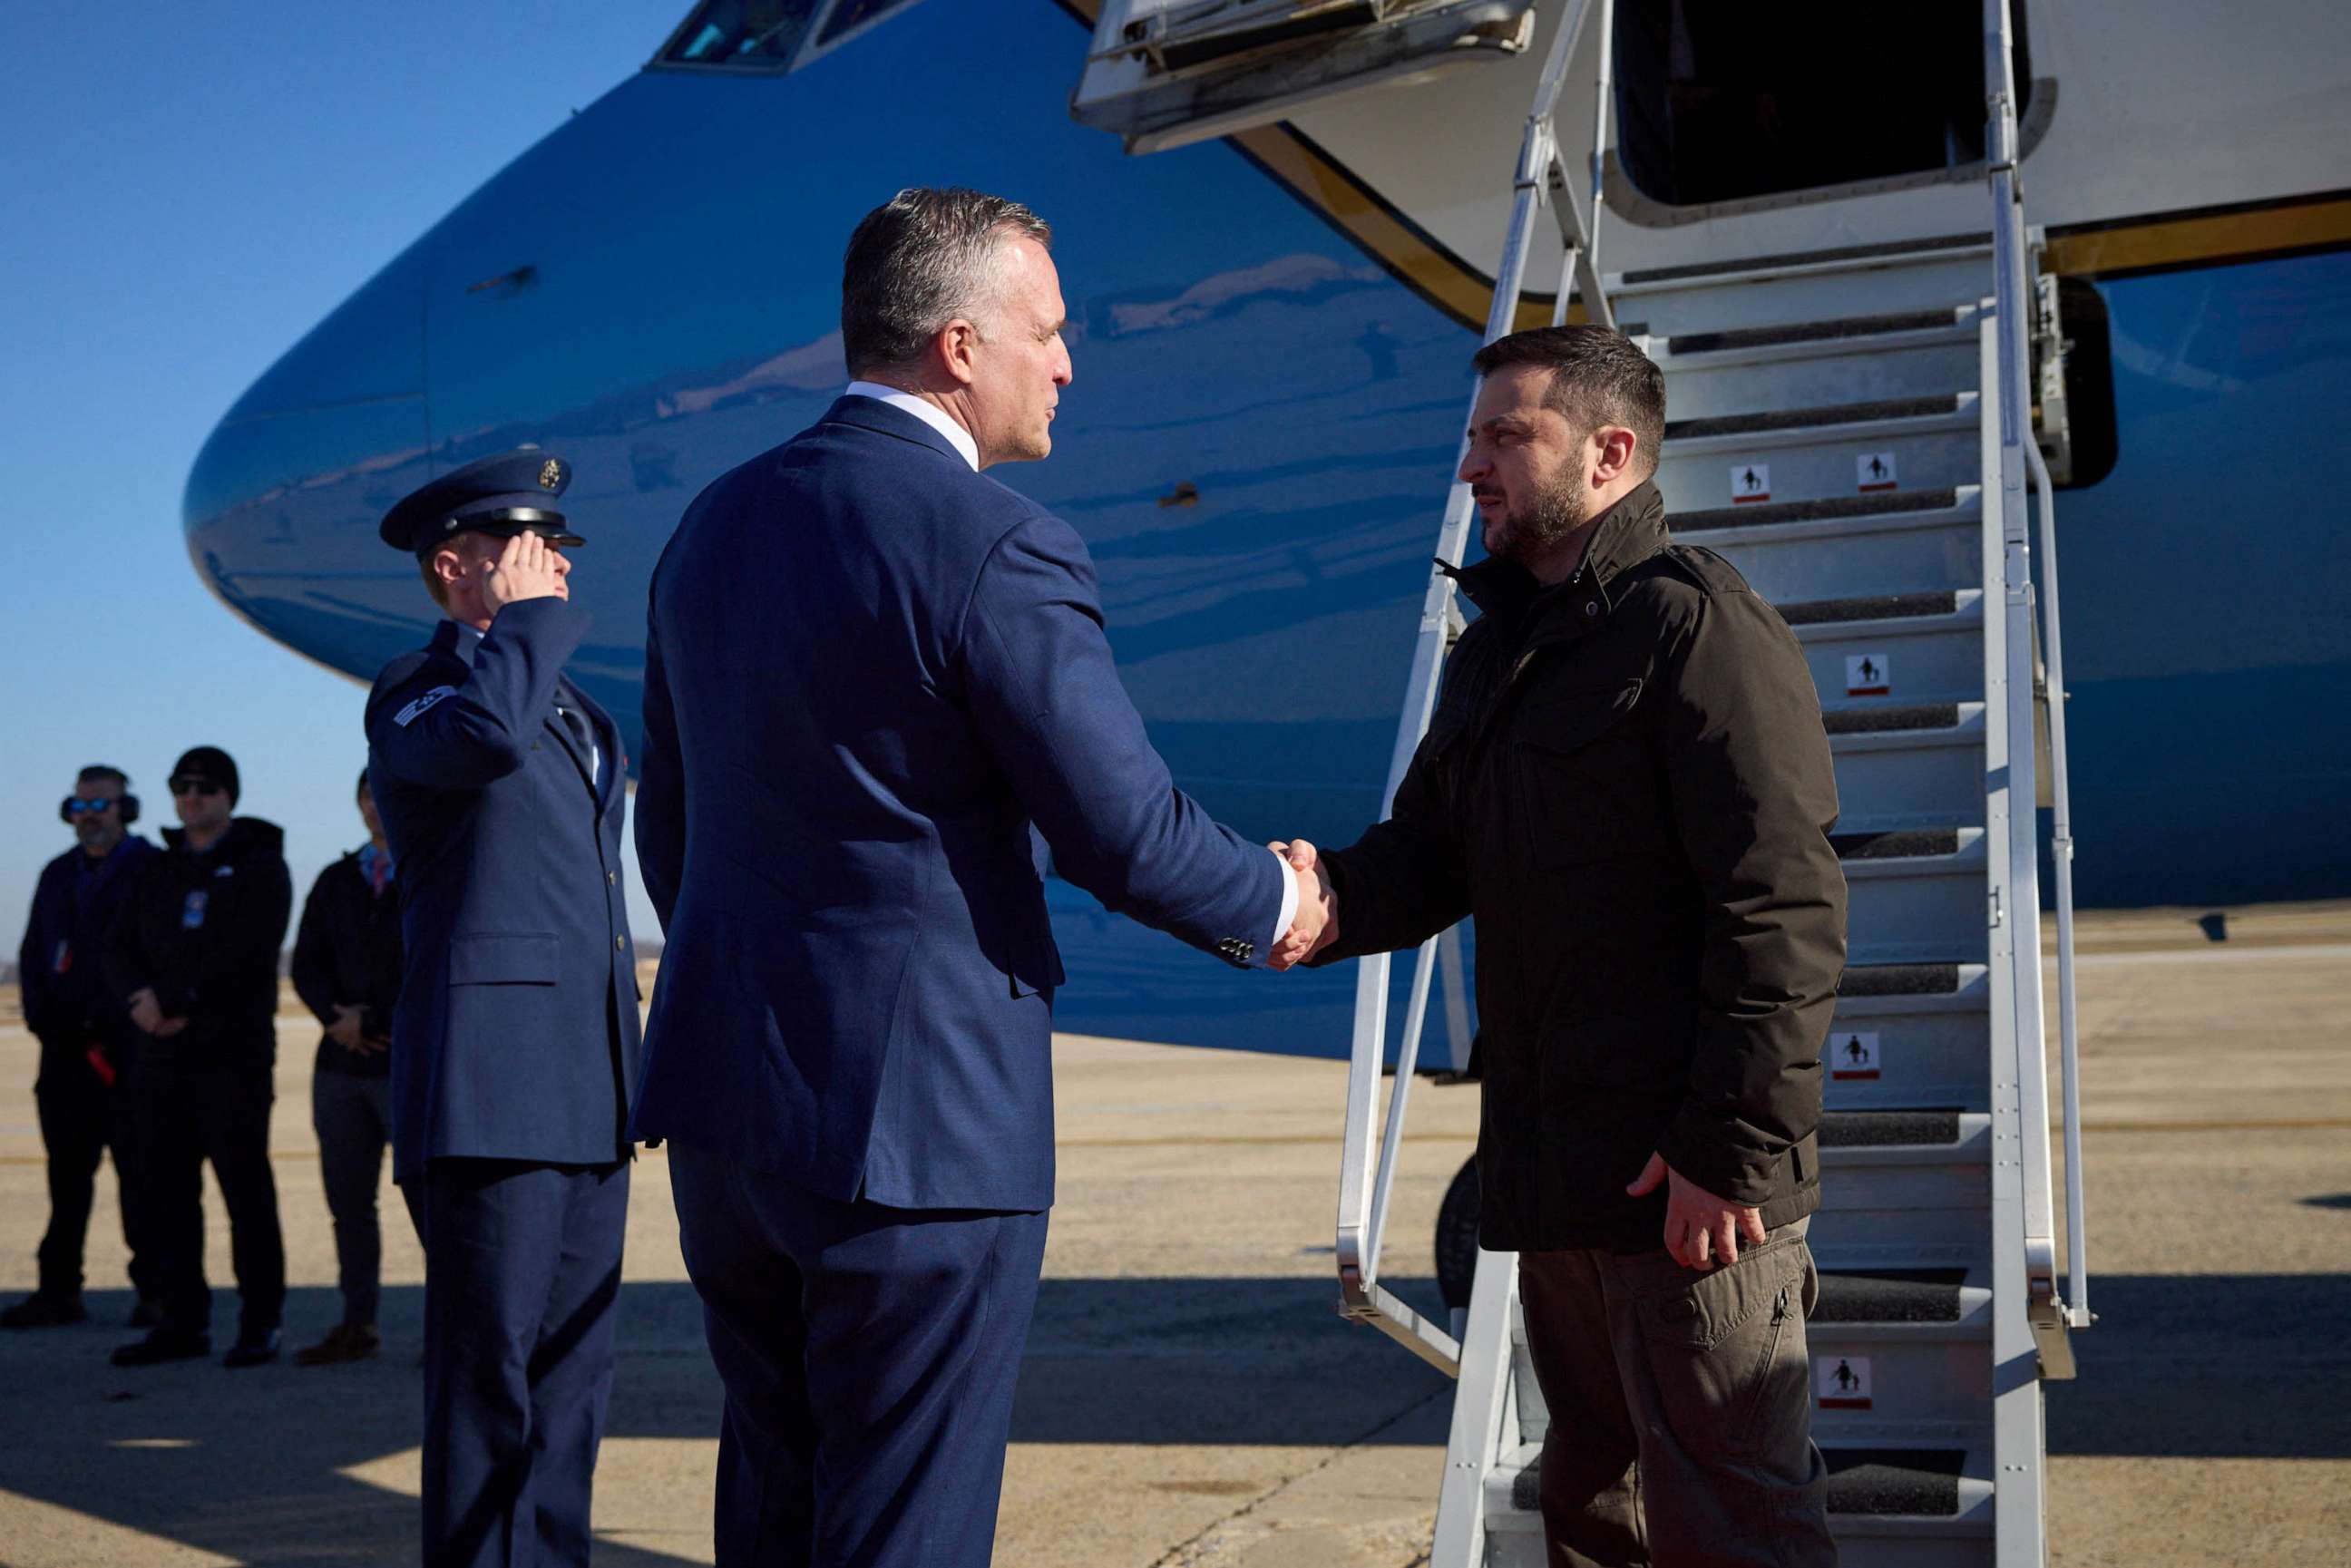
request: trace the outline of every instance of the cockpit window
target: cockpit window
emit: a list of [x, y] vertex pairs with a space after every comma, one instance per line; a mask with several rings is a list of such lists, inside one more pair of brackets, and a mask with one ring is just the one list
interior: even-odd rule
[[773, 70], [784, 70], [824, 5], [824, 0], [704, 0], [672, 37], [659, 57], [664, 63]]
[[872, 24], [909, 4], [911, 0], [703, 0], [671, 37], [657, 57], [656, 64], [781, 72], [862, 32]]

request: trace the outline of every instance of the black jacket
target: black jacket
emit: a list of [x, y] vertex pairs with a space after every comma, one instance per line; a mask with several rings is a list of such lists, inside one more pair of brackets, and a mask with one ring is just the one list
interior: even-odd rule
[[127, 837], [104, 861], [93, 862], [78, 845], [47, 864], [40, 875], [18, 956], [22, 1004], [27, 1028], [42, 1043], [45, 1054], [79, 1056], [94, 1042], [119, 1049], [131, 1028], [126, 1012], [104, 982], [105, 943], [116, 912], [136, 883], [141, 867], [157, 852], [152, 841], [135, 835]]
[[1338, 894], [1341, 937], [1316, 962], [1414, 946], [1465, 915], [1475, 914], [1483, 1105], [1479, 1148], [1482, 1246], [1494, 1249], [1659, 1247], [1666, 1190], [1635, 1200], [1624, 1194], [1654, 1150], [1687, 1179], [1781, 1226], [1817, 1208], [1821, 1060], [1844, 954], [1845, 885], [1828, 834], [1837, 812], [1830, 752], [1802, 649], [1782, 621], [1719, 556], [1669, 540], [1658, 492], [1644, 484], [1603, 518], [1577, 578], [1545, 591], [1517, 563], [1491, 559], [1458, 575], [1480, 612], [1450, 660], [1430, 730], [1402, 783], [1391, 818], [1325, 860]]
[[[305, 904], [289, 970], [297, 992], [324, 1025], [335, 1021], [339, 1004], [362, 1008], [361, 1034], [388, 1047], [402, 977], [402, 957], [399, 891], [395, 879], [380, 894], [371, 888], [356, 851], [322, 870]], [[358, 1055], [327, 1039], [321, 1040], [315, 1071], [375, 1078], [389, 1074], [388, 1049]]]
[[148, 858], [113, 926], [106, 965], [107, 983], [122, 1003], [142, 987], [152, 987], [164, 1016], [188, 1019], [186, 1029], [171, 1037], [140, 1037], [141, 1056], [191, 1061], [274, 1061], [278, 957], [291, 911], [290, 876], [282, 853], [283, 831], [266, 821], [238, 817], [207, 853], [190, 850], [183, 829], [165, 829], [166, 852]]

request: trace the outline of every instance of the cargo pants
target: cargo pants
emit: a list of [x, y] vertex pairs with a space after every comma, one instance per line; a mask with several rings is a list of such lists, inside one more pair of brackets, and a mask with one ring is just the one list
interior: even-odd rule
[[1541, 1457], [1539, 1490], [1549, 1562], [1555, 1568], [1829, 1568], [1837, 1559], [1825, 1522], [1825, 1464], [1811, 1438], [1811, 1394], [1804, 1321], [1817, 1297], [1818, 1277], [1805, 1240], [1808, 1218], [1774, 1229], [1761, 1247], [1741, 1247], [1737, 1263], [1701, 1272], [1684, 1269], [1661, 1249], [1628, 1255], [1597, 1249], [1520, 1254], [1520, 1288], [1530, 1353], [1551, 1418]]

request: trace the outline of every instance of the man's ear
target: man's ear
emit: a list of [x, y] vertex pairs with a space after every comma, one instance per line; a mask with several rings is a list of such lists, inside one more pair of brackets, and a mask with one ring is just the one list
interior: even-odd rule
[[1611, 483], [1633, 472], [1638, 444], [1636, 435], [1626, 427], [1604, 425], [1593, 434], [1599, 449], [1596, 455], [1592, 476], [1595, 483], [1603, 485]]
[[933, 347], [941, 367], [959, 383], [968, 385], [976, 379], [976, 350], [982, 340], [976, 324], [958, 317], [947, 323], [934, 339]]

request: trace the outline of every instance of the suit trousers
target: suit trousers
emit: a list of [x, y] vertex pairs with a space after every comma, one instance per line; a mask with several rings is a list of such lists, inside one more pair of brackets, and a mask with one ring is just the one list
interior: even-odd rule
[[707, 1341], [726, 1391], [716, 1483], [716, 1561], [725, 1568], [980, 1568], [990, 1563], [1015, 1381], [1034, 1307], [1049, 1218], [1045, 1212], [894, 1209], [863, 1200], [842, 1203], [672, 1140], [669, 1157], [684, 1260], [705, 1308]]
[[95, 1176], [102, 1157], [110, 1151], [115, 1164], [121, 1226], [131, 1255], [128, 1272], [141, 1297], [158, 1294], [159, 1285], [152, 1254], [145, 1250], [134, 1204], [137, 1198], [131, 1126], [131, 1103], [127, 1084], [104, 1084], [80, 1051], [43, 1047], [35, 1090], [37, 1117], [46, 1153], [51, 1218], [38, 1249], [38, 1291], [45, 1295], [71, 1296], [81, 1291], [87, 1229], [95, 1200]]
[[1530, 1353], [1551, 1417], [1541, 1461], [1540, 1494], [1549, 1562], [1558, 1568], [1833, 1568], [1837, 1557], [1825, 1523], [1825, 1463], [1811, 1438], [1812, 1401], [1804, 1321], [1818, 1293], [1802, 1218], [1771, 1232], [1764, 1246], [1741, 1249], [1737, 1263], [1703, 1272], [1686, 1270], [1661, 1249], [1626, 1255], [1603, 1249], [1520, 1253], [1520, 1287]]
[[419, 1176], [427, 1258], [423, 1484], [423, 1560], [428, 1568], [555, 1568], [589, 1562], [590, 1491], [614, 1366], [614, 1313], [619, 1293], [629, 1184], [627, 1161], [584, 1166], [445, 1156], [430, 1162]]
[[[312, 1079], [313, 1125], [319, 1138], [323, 1189], [331, 1216], [345, 1323], [372, 1325], [378, 1322], [381, 1240], [377, 1209], [388, 1131], [389, 1082], [386, 1078], [321, 1070]], [[414, 1183], [400, 1188], [419, 1237], [423, 1235], [420, 1190]]]
[[140, 1223], [143, 1244], [153, 1251], [163, 1322], [172, 1328], [202, 1334], [211, 1332], [211, 1292], [204, 1270], [203, 1167], [209, 1161], [220, 1187], [231, 1227], [232, 1260], [240, 1296], [240, 1334], [258, 1335], [279, 1328], [286, 1291], [284, 1250], [274, 1178], [268, 1156], [269, 1118], [274, 1099], [273, 1063], [266, 1058], [183, 1063], [162, 1052], [149, 1052], [134, 1064], [131, 1082]]

